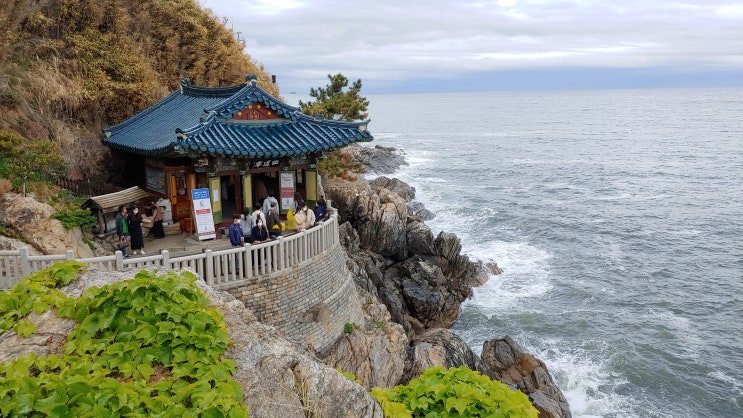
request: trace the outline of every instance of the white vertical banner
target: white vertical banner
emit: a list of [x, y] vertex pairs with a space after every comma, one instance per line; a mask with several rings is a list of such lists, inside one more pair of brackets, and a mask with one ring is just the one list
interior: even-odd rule
[[281, 209], [282, 213], [286, 213], [288, 209], [293, 207], [293, 203], [295, 190], [294, 175], [294, 171], [280, 171], [280, 183]]
[[201, 189], [193, 189], [192, 194], [193, 210], [197, 233], [199, 240], [214, 238], [216, 238], [216, 233], [208, 187]]

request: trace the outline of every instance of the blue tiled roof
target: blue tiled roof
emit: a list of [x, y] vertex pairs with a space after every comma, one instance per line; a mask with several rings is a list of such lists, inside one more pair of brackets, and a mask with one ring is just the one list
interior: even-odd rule
[[[368, 122], [341, 122], [316, 119], [301, 113], [298, 108], [290, 106], [278, 100], [257, 86], [254, 81], [233, 87], [221, 88], [196, 87], [183, 80], [181, 88], [128, 120], [105, 129], [103, 142], [110, 147], [136, 154], [153, 156], [178, 154], [197, 155], [242, 156], [255, 158], [293, 156], [341, 147], [354, 142], [370, 141], [374, 138], [366, 129]], [[253, 102], [260, 102], [275, 112], [279, 119], [256, 121], [237, 121], [230, 118]]]

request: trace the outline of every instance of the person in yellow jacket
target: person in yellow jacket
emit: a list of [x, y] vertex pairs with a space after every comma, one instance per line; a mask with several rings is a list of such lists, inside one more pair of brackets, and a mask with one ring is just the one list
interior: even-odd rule
[[290, 229], [294, 229], [296, 228], [295, 223], [295, 218], [293, 209], [290, 207], [287, 212], [287, 218], [288, 228]]

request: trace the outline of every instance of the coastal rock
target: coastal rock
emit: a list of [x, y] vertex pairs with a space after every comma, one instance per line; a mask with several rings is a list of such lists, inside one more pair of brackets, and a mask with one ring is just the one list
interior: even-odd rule
[[388, 190], [398, 194], [401, 197], [407, 202], [411, 201], [415, 196], [416, 191], [415, 188], [400, 180], [395, 178], [389, 178], [384, 176], [380, 176], [370, 181], [370, 186], [373, 188], [380, 188]]
[[407, 213], [405, 201], [397, 194], [384, 189], [377, 189], [381, 192], [373, 192], [365, 179], [360, 179], [355, 182], [334, 178], [326, 181], [324, 186], [327, 199], [331, 199], [341, 218], [341, 222], [349, 221], [358, 234], [360, 248], [374, 252], [386, 257], [401, 260], [407, 259], [407, 249], [405, 239]]
[[442, 366], [448, 368], [464, 366], [489, 376], [493, 378], [493, 373], [488, 369], [480, 358], [463, 340], [449, 329], [435, 328], [428, 330], [415, 338], [412, 342], [413, 346], [410, 358], [407, 364], [405, 372], [400, 383], [405, 385], [412, 379], [421, 375], [429, 366]]
[[360, 297], [364, 300], [363, 307], [365, 322], [341, 338], [330, 348], [329, 353], [323, 360], [329, 366], [353, 373], [365, 388], [369, 390], [373, 387], [388, 387], [395, 386], [399, 381], [405, 367], [405, 361], [407, 356], [408, 338], [402, 326], [392, 321], [388, 310], [371, 295], [359, 289]]
[[431, 220], [435, 218], [435, 214], [426, 208], [422, 202], [416, 201], [410, 201], [407, 206], [408, 207], [408, 211], [411, 217], [414, 217], [422, 221]]
[[[362, 179], [354, 182], [333, 178], [324, 183], [325, 192], [333, 201], [342, 221], [347, 221], [358, 236], [358, 242], [348, 227], [341, 228], [341, 241], [345, 246], [347, 257], [354, 262], [348, 264], [358, 285], [371, 293], [376, 294], [389, 310], [393, 320], [401, 324], [410, 336], [433, 327], [449, 327], [457, 315], [459, 306], [471, 293], [471, 284], [476, 282], [477, 265], [461, 254], [461, 244], [455, 234], [442, 232], [434, 239], [428, 226], [407, 217], [407, 206], [399, 194], [380, 187], [372, 191], [369, 183]], [[370, 284], [374, 284], [376, 292], [370, 290]], [[374, 257], [381, 256], [382, 260]]]
[[342, 149], [352, 155], [354, 160], [363, 164], [367, 172], [381, 174], [391, 174], [398, 170], [400, 166], [408, 165], [403, 152], [394, 148], [377, 145], [374, 147], [364, 147], [357, 144], [353, 144]]
[[482, 352], [482, 361], [494, 373], [496, 378], [505, 383], [513, 385], [529, 396], [532, 402], [539, 412], [539, 417], [552, 418], [566, 418], [571, 417], [569, 406], [564, 395], [554, 382], [544, 363], [530, 354], [523, 352], [522, 348], [508, 336], [502, 338], [485, 341]]
[[55, 212], [54, 208], [31, 197], [26, 197], [12, 193], [7, 193], [0, 198], [0, 223], [9, 226], [18, 232], [23, 240], [44, 254], [62, 254], [71, 249], [75, 257], [82, 258], [95, 256], [89, 246], [83, 242], [83, 234], [79, 227], [68, 230], [63, 226], [59, 220], [52, 219], [51, 215]]
[[418, 254], [421, 255], [434, 255], [434, 239], [431, 229], [425, 223], [417, 221], [411, 221], [407, 223], [406, 233], [406, 237], [408, 245], [408, 252], [412, 255]]

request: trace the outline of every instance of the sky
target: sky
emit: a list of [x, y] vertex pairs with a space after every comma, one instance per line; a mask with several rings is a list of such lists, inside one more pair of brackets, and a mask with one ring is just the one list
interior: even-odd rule
[[271, 74], [275, 74], [283, 96], [289, 93], [307, 94], [310, 88], [329, 85], [328, 75], [342, 73], [351, 81], [362, 79], [362, 93], [386, 93], [556, 89], [715, 87], [743, 87], [743, 1], [692, 0], [682, 1], [625, 0], [607, 1], [581, 0], [499, 0], [495, 1], [383, 0], [198, 0], [203, 7], [210, 9], [245, 42], [245, 51]]

